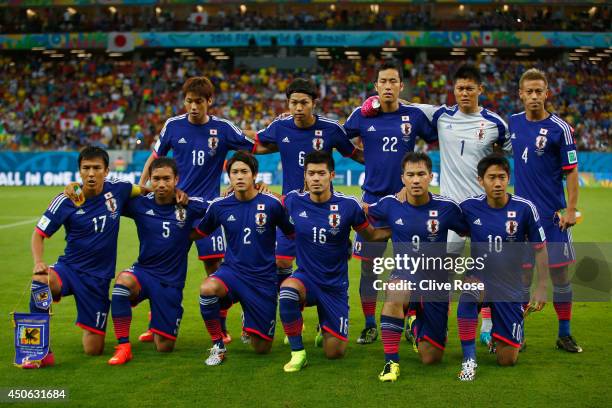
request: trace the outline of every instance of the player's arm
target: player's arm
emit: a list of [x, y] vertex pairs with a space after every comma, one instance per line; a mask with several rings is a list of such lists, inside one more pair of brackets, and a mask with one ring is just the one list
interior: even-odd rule
[[528, 307], [528, 311], [538, 311], [542, 310], [546, 303], [547, 287], [547, 283], [549, 279], [549, 273], [547, 247], [544, 243], [535, 248], [535, 260], [538, 279], [536, 289]]
[[207, 237], [215, 231], [219, 227], [220, 223], [216, 214], [216, 207], [213, 202], [209, 205], [203, 218], [197, 226], [191, 231], [190, 236], [190, 240], [198, 240]]
[[44, 252], [44, 237], [39, 231], [35, 230], [32, 235], [31, 240], [31, 250], [34, 263], [33, 272], [35, 274], [42, 274], [47, 273], [48, 269], [48, 265], [44, 262], [43, 258]]
[[152, 152], [145, 163], [145, 164], [141, 172], [141, 176], [139, 181], [139, 185], [144, 187], [145, 186], [146, 186], [150, 179], [150, 173], [149, 171], [150, 165], [157, 156], [154, 152]]
[[277, 144], [269, 141], [260, 140], [257, 132], [253, 130], [243, 130], [243, 133], [249, 138], [255, 140], [255, 145], [253, 151], [254, 154], [268, 154], [278, 152], [278, 148]]
[[579, 188], [578, 167], [576, 166], [566, 173], [566, 185], [568, 198], [567, 202], [568, 202], [565, 213], [560, 215], [560, 226], [562, 230], [569, 228], [576, 224], [576, 216]]
[[368, 241], [384, 241], [388, 240], [391, 236], [391, 228], [374, 228], [369, 222], [366, 227], [358, 230], [357, 232]]

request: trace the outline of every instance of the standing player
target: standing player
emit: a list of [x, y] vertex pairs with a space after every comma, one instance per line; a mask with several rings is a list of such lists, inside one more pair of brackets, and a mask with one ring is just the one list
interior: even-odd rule
[[[140, 188], [129, 183], [112, 180], [104, 181], [109, 171], [109, 156], [103, 149], [89, 146], [83, 149], [78, 156], [79, 173], [83, 182], [82, 189], [85, 201], [81, 206], [77, 206], [63, 193], [55, 197], [38, 223], [32, 236], [31, 246], [34, 263], [30, 309], [31, 313], [48, 313], [50, 302], [43, 301], [53, 299], [57, 302], [63, 297], [71, 295], [75, 297], [77, 312], [76, 325], [83, 329], [83, 349], [87, 355], [99, 355], [103, 352], [107, 318], [110, 305], [108, 297], [110, 281], [114, 277], [120, 216], [125, 204], [130, 197], [140, 193]], [[60, 256], [54, 265], [47, 266], [43, 259], [44, 239], [49, 238], [63, 226], [66, 232], [66, 244], [64, 255]], [[50, 352], [41, 362], [40, 367], [54, 365], [54, 354]], [[37, 364], [23, 368], [39, 368]]]
[[[207, 77], [192, 77], [185, 82], [182, 88], [186, 113], [167, 120], [151, 155], [145, 164], [140, 181], [143, 186], [150, 180], [149, 165], [157, 157], [166, 156], [171, 150], [181, 176], [178, 187], [189, 195], [209, 200], [219, 196], [221, 176], [226, 155], [229, 150], [246, 150], [250, 151], [254, 149], [254, 141], [244, 135], [240, 129], [228, 121], [208, 114], [213, 101], [214, 87]], [[209, 276], [217, 269], [224, 255], [224, 241], [221, 228], [205, 239], [197, 241], [199, 259], [203, 260], [206, 272]], [[141, 336], [141, 341], [152, 341], [154, 335], [149, 331]], [[223, 319], [223, 330], [225, 334], [225, 319]]]
[[[314, 114], [317, 97], [317, 90], [315, 84], [309, 80], [297, 78], [287, 88], [286, 93], [290, 115], [281, 119], [277, 119], [266, 128], [256, 133], [257, 141], [256, 154], [267, 153], [278, 150], [280, 154], [283, 172], [283, 180], [282, 193], [285, 195], [294, 190], [302, 190], [304, 186], [304, 163], [305, 155], [313, 151], [325, 151], [332, 153], [335, 147], [344, 157], [350, 157], [363, 164], [362, 152], [356, 148], [347, 138], [347, 134], [343, 127], [333, 120]], [[277, 236], [276, 259], [279, 277], [279, 284], [291, 274], [293, 261], [295, 257], [295, 248], [293, 240], [288, 239], [278, 229]]]
[[274, 259], [274, 248], [276, 237], [276, 227], [280, 228], [286, 236], [293, 236], [294, 229], [279, 199], [270, 194], [258, 192], [254, 185], [258, 170], [258, 161], [246, 152], [238, 152], [227, 162], [227, 168], [233, 193], [225, 197], [214, 200], [210, 205], [204, 218], [197, 228], [198, 235], [205, 237], [213, 232], [220, 226], [224, 227], [228, 244], [225, 260], [217, 271], [203, 282], [200, 288], [200, 310], [207, 329], [213, 341], [213, 346], [206, 361], [206, 365], [220, 365], [225, 357], [226, 349], [222, 336], [220, 321], [220, 304], [240, 302], [243, 309], [243, 330], [250, 334], [250, 343], [256, 352], [262, 354], [270, 352], [275, 329], [277, 302], [276, 270]]
[[[400, 175], [401, 163], [405, 154], [414, 150], [417, 135], [430, 143], [436, 139], [435, 133], [425, 113], [418, 107], [403, 104], [399, 100], [399, 94], [404, 88], [401, 68], [394, 63], [386, 62], [378, 69], [375, 85], [380, 103], [380, 113], [374, 117], [364, 117], [358, 108], [353, 111], [344, 125], [349, 138], [361, 137], [365, 162], [365, 177], [362, 200], [367, 204], [375, 203], [384, 196], [398, 193], [402, 187]], [[365, 318], [365, 326], [356, 342], [360, 344], [370, 344], [378, 337], [376, 326], [376, 292], [373, 286], [374, 279], [372, 259], [381, 256], [385, 250], [385, 244], [370, 249], [359, 234], [354, 244], [354, 256], [362, 260], [361, 269], [360, 292], [362, 308]], [[375, 227], [386, 227], [385, 223], [376, 223]]]
[[331, 190], [331, 182], [335, 175], [333, 158], [327, 151], [315, 151], [306, 155], [304, 161], [306, 192], [292, 191], [285, 198], [284, 203], [295, 225], [297, 261], [298, 269], [282, 283], [279, 298], [281, 320], [292, 351], [292, 358], [284, 367], [284, 372], [297, 372], [307, 365], [307, 361], [301, 335], [303, 322], [301, 308], [305, 306], [317, 306], [320, 326], [323, 332], [323, 347], [326, 357], [332, 359], [340, 358], [344, 355], [348, 338], [348, 319], [349, 315], [348, 292], [348, 264], [346, 253], [351, 228], [361, 232], [369, 239], [386, 239], [390, 235], [385, 231], [375, 231], [366, 219], [358, 201], [354, 198]]
[[140, 244], [139, 258], [131, 268], [120, 273], [116, 280], [112, 293], [112, 318], [118, 345], [112, 358], [107, 362], [111, 365], [123, 365], [132, 359], [131, 345], [129, 341], [129, 333], [132, 317], [132, 307], [149, 298], [151, 309], [150, 329], [154, 334], [154, 340], [157, 351], [168, 352], [173, 350], [183, 312], [182, 304], [183, 290], [187, 269], [187, 257], [191, 244], [190, 235], [194, 221], [204, 215], [206, 206], [202, 198], [190, 197], [187, 206], [177, 204], [175, 198], [175, 189], [179, 178], [175, 161], [169, 158], [161, 157], [152, 161], [149, 168], [153, 193], [131, 199], [126, 205], [124, 215], [135, 220]]
[[510, 171], [508, 160], [502, 156], [490, 155], [481, 160], [478, 165], [478, 179], [487, 194], [466, 199], [460, 205], [470, 229], [472, 259], [484, 259], [484, 269], [467, 276], [464, 282], [473, 283], [481, 282], [480, 288], [473, 287], [461, 293], [457, 310], [458, 330], [463, 352], [462, 368], [458, 378], [462, 381], [474, 381], [477, 366], [475, 348], [476, 327], [478, 319], [478, 304], [484, 300], [490, 305], [492, 316], [492, 336], [494, 339], [498, 365], [509, 366], [516, 364], [523, 334], [523, 319], [524, 315], [521, 268], [524, 252], [525, 242], [531, 242], [536, 252], [536, 264], [538, 271], [538, 286], [533, 300], [530, 306], [535, 310], [541, 310], [545, 303], [548, 274], [548, 258], [545, 242], [546, 238], [536, 208], [529, 200], [507, 193]]
[[[553, 304], [558, 317], [558, 331], [557, 348], [570, 352], [582, 352], [582, 348], [577, 344], [570, 331], [570, 325], [572, 305], [572, 291], [568, 271], [568, 265], [576, 261], [572, 240], [571, 228], [576, 222], [576, 212], [579, 186], [578, 177], [578, 161], [572, 127], [559, 117], [546, 111], [545, 104], [548, 93], [547, 80], [544, 73], [536, 69], [528, 69], [521, 77], [519, 83], [519, 95], [526, 111], [511, 116], [509, 123], [514, 154], [516, 193], [532, 201], [542, 218], [542, 225], [546, 233], [553, 288]], [[530, 269], [526, 274], [525, 294], [528, 299], [532, 273]], [[568, 199], [566, 204], [563, 183], [564, 176], [566, 180]]]
[[[415, 257], [424, 255], [433, 259], [445, 257], [448, 230], [453, 230], [463, 235], [469, 230], [463, 219], [463, 215], [457, 203], [445, 197], [429, 193], [429, 185], [433, 178], [431, 159], [424, 153], [409, 152], [402, 161], [402, 181], [407, 190], [407, 201], [402, 203], [392, 194], [367, 207], [369, 216], [386, 222], [390, 226], [395, 255], [404, 254]], [[408, 307], [408, 301], [418, 305], [416, 309], [416, 319], [412, 328], [416, 339], [421, 360], [425, 364], [433, 364], [441, 361], [446, 343], [449, 302], [449, 290], [428, 291], [417, 290], [413, 291], [387, 290], [386, 297], [381, 316], [381, 335], [385, 353], [385, 367], [378, 377], [382, 382], [395, 381], [399, 375], [399, 345], [404, 325], [405, 311]], [[396, 284], [405, 281], [414, 282], [420, 289], [420, 282], [434, 280], [439, 283], [448, 282], [448, 274], [446, 270], [425, 267], [418, 271], [395, 270], [389, 278], [389, 283]]]
[[[479, 161], [496, 150], [510, 151], [511, 147], [506, 124], [498, 115], [479, 105], [479, 97], [484, 90], [482, 78], [478, 69], [471, 65], [463, 65], [454, 73], [454, 96], [457, 103], [453, 107], [414, 104], [425, 111], [437, 133], [439, 141], [441, 173], [440, 178], [440, 193], [459, 202], [473, 195], [481, 195], [483, 191], [477, 180], [476, 168]], [[491, 328], [490, 309], [482, 308], [481, 343], [488, 344], [491, 339], [490, 332]], [[451, 230], [448, 235], [449, 251], [457, 256], [463, 252], [466, 240]], [[366, 114], [376, 113], [371, 107], [372, 100], [363, 104]]]

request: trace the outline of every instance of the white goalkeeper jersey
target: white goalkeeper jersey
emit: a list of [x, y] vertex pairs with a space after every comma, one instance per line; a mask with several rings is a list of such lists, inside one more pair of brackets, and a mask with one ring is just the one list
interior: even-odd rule
[[426, 113], [438, 135], [440, 150], [440, 164], [441, 168], [440, 181], [440, 194], [460, 202], [470, 196], [479, 195], [484, 192], [477, 179], [477, 164], [483, 158], [493, 152], [493, 145], [497, 144], [503, 147], [504, 151], [511, 152], [511, 144], [506, 122], [498, 115], [484, 108], [477, 113], [471, 114], [462, 113], [456, 105], [449, 107], [445, 105], [441, 106], [423, 105], [417, 105]]

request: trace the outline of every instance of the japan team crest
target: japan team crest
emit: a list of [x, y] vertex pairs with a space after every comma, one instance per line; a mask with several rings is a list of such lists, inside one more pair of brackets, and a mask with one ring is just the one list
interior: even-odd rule
[[330, 232], [332, 235], [336, 235], [340, 230], [339, 227], [341, 222], [341, 218], [340, 214], [336, 213], [330, 213], [328, 217], [328, 222], [331, 227]]
[[411, 133], [412, 127], [410, 123], [402, 123], [400, 126], [403, 137], [405, 139], [409, 138], [409, 137]]
[[322, 150], [324, 145], [324, 139], [320, 137], [315, 137], [313, 140], [312, 145], [315, 150]]
[[428, 232], [432, 235], [437, 235], [437, 234], [439, 231], [439, 221], [436, 219], [428, 219], [426, 223]]
[[184, 225], [187, 217], [187, 213], [185, 207], [178, 205], [176, 206], [175, 207], [175, 216], [178, 222], [178, 226], [182, 228]]
[[[547, 143], [547, 137], [544, 135], [539, 135], [536, 139], [535, 144], [536, 142], [536, 153], [540, 156], [544, 154], [545, 147]], [[543, 129], [541, 130], [545, 130], [547, 129]]]
[[255, 214], [255, 223], [257, 227], [258, 228], [256, 228], [259, 233], [261, 233], [265, 232], [265, 227], [267, 220], [267, 214], [262, 212], [259, 212]]
[[515, 236], [518, 230], [518, 222], [515, 220], [509, 220], [505, 223], [506, 229], [506, 231], [509, 236]]
[[218, 137], [212, 136], [208, 138], [208, 147], [212, 150], [216, 150], [218, 146], [219, 141]]
[[106, 192], [104, 196], [106, 200], [105, 199], [105, 204], [113, 219], [117, 217], [117, 209], [118, 209], [116, 200], [113, 196], [112, 192]]

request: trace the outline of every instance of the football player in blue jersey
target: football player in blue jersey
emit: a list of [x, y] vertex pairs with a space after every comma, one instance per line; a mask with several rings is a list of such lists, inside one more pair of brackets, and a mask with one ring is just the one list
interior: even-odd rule
[[151, 184], [154, 192], [147, 195], [132, 198], [127, 204], [123, 215], [135, 219], [140, 245], [138, 260], [131, 268], [120, 273], [115, 282], [112, 293], [112, 318], [118, 345], [112, 358], [107, 362], [111, 365], [123, 365], [132, 359], [132, 354], [129, 333], [132, 317], [132, 307], [148, 298], [151, 308], [150, 330], [154, 333], [154, 340], [157, 351], [168, 352], [173, 350], [183, 312], [182, 299], [187, 270], [187, 258], [191, 243], [190, 236], [193, 222], [204, 215], [207, 206], [205, 201], [198, 197], [190, 197], [186, 206], [176, 203], [175, 192], [179, 177], [176, 163], [172, 158], [160, 157], [150, 163]]
[[[349, 138], [359, 137], [363, 145], [363, 153], [365, 160], [365, 180], [363, 186], [363, 202], [370, 205], [385, 196], [398, 193], [403, 187], [400, 175], [401, 163], [405, 154], [414, 150], [417, 136], [428, 142], [436, 141], [436, 133], [424, 111], [418, 106], [403, 104], [398, 97], [404, 86], [401, 67], [392, 62], [386, 62], [378, 68], [375, 86], [380, 103], [380, 113], [373, 117], [364, 117], [358, 108], [354, 110], [344, 125]], [[372, 259], [381, 256], [385, 249], [385, 245], [377, 245], [371, 249], [358, 235], [354, 245], [354, 256], [362, 260], [361, 269], [360, 291], [362, 310], [365, 317], [365, 326], [356, 342], [360, 344], [370, 344], [378, 337], [375, 318], [376, 306], [376, 292], [373, 287], [374, 279]], [[384, 222], [377, 222], [375, 227], [385, 227]]]
[[[524, 105], [525, 110], [510, 117], [509, 124], [514, 155], [515, 189], [516, 193], [532, 201], [538, 209], [547, 238], [550, 273], [553, 284], [553, 303], [558, 319], [558, 331], [557, 348], [570, 352], [582, 352], [581, 348], [571, 334], [570, 325], [572, 306], [572, 288], [568, 271], [568, 266], [576, 261], [572, 240], [571, 227], [576, 224], [577, 207], [579, 186], [578, 175], [578, 156], [571, 126], [558, 116], [547, 111], [545, 104], [549, 93], [547, 80], [544, 73], [536, 69], [529, 69], [522, 74], [519, 83], [519, 95]], [[528, 299], [532, 276], [532, 261], [528, 261], [525, 277], [525, 298]], [[563, 179], [567, 190], [567, 201], [566, 203]]]
[[457, 310], [458, 330], [463, 353], [463, 361], [459, 377], [460, 381], [474, 381], [477, 366], [475, 348], [476, 327], [478, 319], [478, 308], [483, 302], [491, 307], [493, 347], [499, 366], [510, 366], [516, 364], [523, 335], [524, 311], [522, 284], [522, 264], [527, 242], [534, 248], [538, 279], [537, 288], [529, 306], [536, 312], [545, 306], [547, 284], [549, 277], [546, 237], [537, 209], [532, 202], [517, 195], [506, 193], [511, 170], [508, 161], [504, 156], [492, 155], [484, 158], [478, 164], [478, 178], [486, 194], [465, 199], [460, 205], [470, 229], [472, 259], [483, 261], [484, 268], [472, 270], [463, 281], [470, 285], [461, 292]]
[[388, 230], [380, 229], [375, 230], [368, 222], [359, 202], [353, 197], [331, 190], [331, 182], [335, 175], [333, 158], [327, 151], [315, 151], [305, 155], [304, 168], [304, 175], [307, 192], [293, 191], [284, 198], [284, 204], [295, 226], [296, 253], [298, 269], [282, 283], [279, 298], [280, 317], [291, 348], [291, 360], [284, 367], [284, 372], [297, 372], [307, 365], [307, 361], [302, 339], [302, 327], [303, 323], [301, 309], [305, 306], [316, 306], [323, 335], [323, 349], [327, 358], [334, 359], [343, 357], [348, 339], [349, 315], [348, 292], [348, 261], [346, 255], [351, 229], [360, 232], [369, 240], [387, 240], [390, 234]]
[[[107, 152], [100, 148], [89, 146], [81, 151], [78, 158], [79, 171], [82, 181], [82, 193], [85, 202], [78, 207], [64, 192], [55, 197], [39, 221], [32, 236], [31, 246], [34, 263], [30, 311], [34, 313], [48, 313], [51, 301], [59, 302], [62, 298], [73, 294], [77, 308], [77, 317], [76, 324], [83, 329], [83, 348], [86, 354], [99, 355], [103, 353], [107, 318], [110, 305], [108, 294], [111, 279], [114, 278], [120, 217], [127, 201], [132, 197], [140, 194], [141, 188], [130, 183], [105, 179], [109, 171], [109, 157]], [[66, 245], [64, 253], [53, 266], [44, 262], [44, 240], [49, 238], [63, 226], [66, 233]], [[36, 368], [54, 365], [54, 354], [50, 352], [40, 364], [24, 366], [24, 368]]]
[[224, 228], [228, 244], [225, 259], [218, 270], [204, 281], [200, 288], [200, 310], [207, 329], [213, 342], [206, 364], [212, 366], [221, 364], [224, 360], [227, 350], [222, 335], [220, 323], [220, 306], [240, 302], [243, 310], [243, 331], [249, 334], [252, 347], [258, 354], [264, 354], [270, 351], [275, 330], [277, 303], [277, 278], [274, 251], [277, 227], [288, 237], [293, 237], [294, 228], [279, 198], [271, 194], [258, 192], [255, 186], [255, 181], [258, 171], [258, 162], [253, 156], [245, 152], [237, 152], [226, 164], [233, 192], [226, 196], [213, 200], [196, 230], [200, 237], [204, 237], [216, 230], [220, 225]]
[[[229, 150], [243, 150], [252, 151], [256, 144], [230, 121], [210, 115], [209, 111], [214, 99], [214, 86], [207, 77], [192, 77], [185, 82], [182, 88], [186, 113], [171, 118], [166, 121], [152, 152], [143, 169], [140, 184], [144, 186], [150, 179], [149, 164], [157, 157], [166, 156], [171, 150], [181, 176], [177, 187], [189, 195], [202, 198], [209, 201], [219, 196], [221, 177], [226, 156]], [[203, 260], [207, 276], [216, 271], [224, 255], [224, 240], [221, 228], [205, 239], [196, 241], [199, 259]], [[140, 336], [140, 341], [153, 341], [153, 333], [149, 331]], [[225, 317], [228, 311], [224, 310], [222, 321], [223, 331], [227, 342], [232, 341], [225, 331]]]
[[[368, 215], [372, 218], [385, 221], [390, 227], [395, 257], [402, 256], [431, 260], [446, 259], [447, 250], [446, 245], [449, 229], [464, 236], [469, 230], [458, 203], [449, 198], [430, 193], [429, 185], [433, 178], [431, 159], [424, 153], [408, 152], [402, 160], [402, 180], [407, 191], [407, 201], [401, 202], [392, 194], [367, 207]], [[432, 364], [441, 361], [446, 344], [449, 303], [449, 289], [430, 290], [429, 282], [444, 284], [448, 282], [448, 272], [440, 266], [435, 266], [422, 266], [417, 270], [409, 270], [396, 266], [389, 279], [381, 317], [381, 336], [385, 353], [385, 366], [378, 378], [384, 382], [395, 382], [400, 375], [399, 364], [399, 346], [404, 325], [405, 314], [410, 302], [416, 305], [416, 319], [411, 328], [417, 343], [421, 361], [425, 364]], [[401, 285], [405, 282], [414, 283], [414, 289], [407, 289]]]

